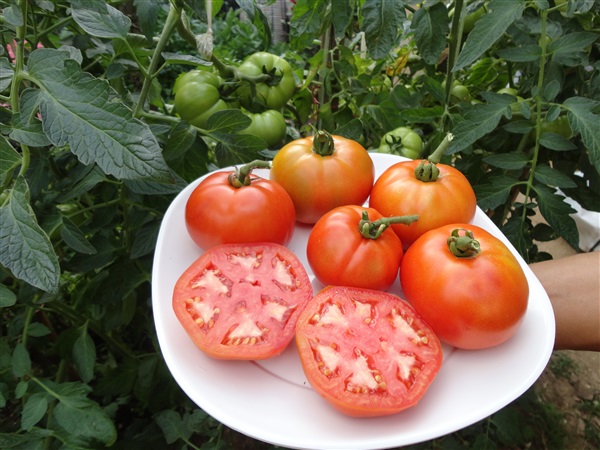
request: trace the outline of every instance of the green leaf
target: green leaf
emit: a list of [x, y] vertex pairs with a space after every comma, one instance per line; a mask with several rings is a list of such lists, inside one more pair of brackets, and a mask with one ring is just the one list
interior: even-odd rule
[[518, 178], [507, 176], [500, 176], [496, 177], [490, 177], [490, 183], [474, 186], [474, 190], [476, 194], [477, 203], [480, 208], [485, 211], [492, 210], [504, 204], [508, 201], [511, 191], [519, 182]]
[[216, 112], [208, 119], [206, 131], [210, 134], [214, 132], [227, 133], [234, 133], [245, 129], [249, 127], [251, 123], [251, 119], [239, 110], [235, 109], [225, 110]]
[[181, 438], [188, 439], [191, 432], [185, 429], [185, 428], [179, 413], [173, 410], [164, 410], [155, 415], [154, 420], [162, 430], [165, 440], [168, 445], [172, 444]]
[[28, 63], [29, 73], [43, 89], [40, 95], [40, 112], [42, 116], [44, 131], [52, 143], [56, 146], [70, 145], [72, 151], [83, 164], [97, 163], [107, 173], [121, 179], [137, 179], [172, 182], [173, 178], [161, 154], [161, 150], [156, 139], [147, 125], [132, 117], [132, 112], [121, 102], [110, 98], [114, 95], [108, 83], [81, 71], [81, 67], [74, 61], [69, 58], [69, 53], [52, 49], [37, 49], [30, 56]]
[[450, 154], [462, 150], [492, 131], [497, 127], [501, 119], [506, 113], [508, 108], [504, 102], [489, 104], [477, 104], [472, 107], [465, 116], [464, 120], [456, 125], [453, 131], [454, 137], [446, 153]]
[[515, 214], [510, 216], [506, 223], [501, 228], [502, 233], [506, 236], [518, 252], [527, 263], [529, 261], [528, 249], [531, 247], [532, 243], [531, 239], [528, 234], [528, 228], [523, 221], [519, 214]]
[[351, 25], [355, 13], [352, 2], [345, 2], [347, 1], [339, 2], [340, 1], [333, 3], [335, 7], [335, 12], [332, 16], [332, 22], [336, 38], [341, 39], [345, 36], [346, 29]]
[[24, 18], [21, 10], [19, 6], [15, 3], [7, 7], [2, 10], [2, 15], [6, 21], [6, 22], [15, 27], [19, 27], [24, 25]]
[[3, 250], [0, 254], [0, 263], [10, 270], [18, 278], [40, 289], [53, 293], [58, 287], [60, 271], [58, 259], [49, 238], [38, 224], [34, 213], [29, 204], [29, 190], [26, 180], [20, 175], [16, 181], [10, 196], [9, 202], [0, 208], [0, 246]]
[[44, 416], [48, 408], [48, 393], [33, 393], [27, 400], [24, 405], [21, 417], [21, 428], [26, 431], [30, 431]]
[[422, 56], [426, 63], [433, 65], [438, 63], [441, 53], [447, 45], [446, 38], [449, 29], [448, 24], [448, 15], [446, 7], [443, 3], [437, 3], [430, 7], [423, 7], [416, 10], [412, 20], [411, 27], [414, 31], [415, 40]]
[[444, 111], [442, 106], [433, 106], [435, 107], [417, 108], [409, 109], [400, 111], [399, 115], [401, 119], [407, 122], [416, 123], [428, 123], [436, 121], [442, 115]]
[[125, 15], [117, 9], [100, 0], [71, 0], [72, 12], [72, 16], [76, 23], [87, 33], [95, 37], [112, 39], [117, 38], [125, 39], [131, 26], [131, 20]]
[[0, 308], [8, 307], [12, 306], [16, 304], [17, 298], [15, 294], [3, 284], [0, 284]]
[[528, 156], [523, 153], [519, 152], [514, 152], [512, 153], [494, 154], [483, 158], [484, 162], [493, 166], [508, 170], [519, 170], [525, 167], [529, 164], [529, 160]]
[[13, 68], [11, 64], [7, 58], [3, 57], [0, 60], [0, 93], [8, 89], [12, 81], [14, 73]]
[[4, 136], [0, 135], [0, 176], [3, 176], [21, 164], [22, 159], [21, 155], [17, 152], [11, 144]]
[[44, 147], [50, 145], [51, 143], [43, 131], [42, 124], [39, 120], [34, 120], [27, 122], [21, 113], [15, 113], [13, 116], [13, 128], [10, 134], [10, 138], [22, 144], [34, 147]]
[[363, 18], [361, 29], [365, 32], [365, 37], [369, 53], [373, 59], [382, 59], [388, 56], [391, 49], [398, 44], [398, 30], [402, 30], [402, 20], [406, 17], [404, 7], [405, 1], [395, 0], [365, 0], [362, 10]]
[[576, 183], [572, 179], [565, 175], [561, 172], [545, 164], [538, 164], [535, 169], [534, 176], [536, 180], [546, 185], [554, 187], [563, 188], [573, 188], [577, 187]]
[[497, 60], [493, 58], [484, 57], [474, 62], [470, 68], [467, 80], [467, 84], [470, 86], [483, 85], [489, 85], [498, 77], [499, 73], [497, 65], [498, 64]]
[[515, 121], [512, 121], [505, 124], [501, 127], [511, 133], [520, 134], [527, 134], [533, 130], [533, 126], [530, 121], [524, 120], [519, 120]]
[[290, 43], [296, 49], [303, 49], [311, 46], [313, 40], [319, 37], [323, 29], [329, 23], [330, 15], [326, 14], [330, 0], [298, 0], [294, 6], [290, 22]]
[[11, 360], [12, 368], [12, 372], [15, 377], [19, 378], [23, 377], [28, 374], [31, 370], [31, 361], [29, 353], [26, 347], [22, 342], [18, 342], [15, 346], [13, 351]]
[[543, 95], [544, 100], [549, 101], [547, 102], [552, 102], [560, 92], [561, 87], [560, 83], [556, 80], [551, 80], [548, 84], [544, 86], [542, 95]]
[[540, 137], [540, 145], [551, 150], [560, 151], [566, 151], [573, 150], [577, 149], [577, 146], [569, 140], [559, 134], [550, 132], [544, 132]]
[[581, 32], [575, 32], [564, 35], [550, 42], [548, 49], [548, 53], [552, 55], [555, 58], [561, 56], [569, 56], [581, 52], [583, 48], [595, 42], [599, 36], [597, 33], [583, 31]]
[[569, 123], [573, 131], [581, 134], [582, 141], [587, 148], [589, 153], [590, 160], [598, 172], [600, 172], [600, 133], [597, 132], [600, 128], [600, 115], [593, 112], [600, 104], [600, 102], [591, 99], [579, 97], [573, 97], [565, 100], [564, 105], [568, 110]]
[[73, 359], [82, 381], [86, 383], [90, 382], [93, 378], [94, 374], [94, 368], [96, 361], [96, 349], [94, 341], [88, 334], [87, 329], [83, 329], [80, 335], [75, 342], [72, 349]]
[[[267, 17], [258, 4], [251, 0], [236, 0], [241, 9], [247, 14], [247, 16], [259, 33], [259, 35], [263, 37], [263, 46], [268, 49], [272, 41], [271, 26]], [[218, 2], [215, 0], [213, 3], [213, 14], [216, 14], [221, 7], [216, 5], [223, 2]]]
[[475, 27], [469, 34], [465, 43], [452, 70], [457, 71], [476, 61], [480, 57], [501, 37], [512, 23], [521, 17], [526, 5], [526, 0], [513, 0], [508, 2], [504, 0], [491, 0], [488, 6], [489, 12], [485, 14], [475, 23]]
[[150, 254], [156, 248], [156, 242], [161, 222], [155, 221], [144, 225], [137, 231], [131, 248], [130, 257], [134, 259]]
[[537, 45], [524, 45], [524, 46], [500, 49], [496, 52], [499, 57], [507, 61], [516, 62], [527, 62], [536, 61], [540, 59], [541, 55], [541, 48]]
[[71, 435], [91, 446], [95, 446], [99, 443], [109, 447], [116, 441], [117, 435], [115, 427], [112, 421], [104, 410], [95, 402], [86, 397], [89, 387], [80, 383], [63, 383], [56, 388], [55, 392], [59, 402], [54, 409], [54, 417], [58, 425]]
[[134, 0], [133, 3], [136, 11], [136, 15], [142, 32], [148, 40], [152, 40], [157, 27], [160, 12], [162, 8], [161, 3], [157, 1], [139, 0]]
[[62, 238], [68, 246], [79, 253], [90, 254], [95, 254], [97, 252], [93, 245], [87, 240], [85, 236], [75, 223], [66, 217], [62, 217], [63, 226], [60, 232]]
[[183, 64], [197, 66], [204, 65], [202, 66], [207, 66], [212, 64], [210, 62], [192, 55], [185, 55], [174, 53], [163, 52], [162, 55], [165, 60], [165, 63], [170, 64]]
[[579, 233], [575, 221], [570, 215], [576, 212], [569, 204], [564, 201], [565, 197], [558, 194], [546, 186], [535, 184], [534, 189], [537, 194], [538, 204], [540, 212], [548, 224], [575, 249], [579, 249]]
[[263, 140], [253, 135], [236, 135], [221, 133], [211, 133], [211, 137], [218, 141], [215, 153], [219, 166], [222, 167], [247, 163], [255, 159], [260, 159], [260, 151], [264, 150], [266, 146]]

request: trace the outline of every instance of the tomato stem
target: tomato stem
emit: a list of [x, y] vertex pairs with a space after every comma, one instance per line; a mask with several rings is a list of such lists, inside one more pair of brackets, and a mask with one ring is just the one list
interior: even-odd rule
[[396, 216], [390, 217], [386, 217], [373, 221], [369, 220], [368, 212], [366, 210], [362, 212], [362, 217], [359, 223], [359, 230], [362, 236], [369, 239], [378, 239], [384, 231], [392, 224], [400, 224], [400, 223], [408, 225], [418, 220], [418, 215]]
[[232, 187], [239, 188], [250, 185], [252, 180], [250, 175], [253, 170], [259, 168], [270, 169], [272, 164], [268, 161], [258, 160], [253, 161], [240, 167], [236, 167], [235, 171], [229, 174], [228, 179], [229, 182]]
[[[451, 235], [447, 240], [448, 247], [453, 255], [459, 258], [473, 258], [478, 255], [481, 250], [480, 244], [474, 237], [473, 233], [469, 230], [458, 228], [452, 231]], [[463, 231], [463, 236], [459, 233]]]
[[415, 175], [418, 180], [425, 182], [433, 182], [437, 181], [439, 174], [439, 169], [437, 166], [454, 137], [452, 133], [448, 133], [432, 154], [427, 159], [421, 161], [415, 170]]
[[313, 146], [312, 151], [321, 156], [332, 156], [335, 150], [335, 146], [333, 138], [329, 133], [323, 130], [318, 130], [313, 139]]

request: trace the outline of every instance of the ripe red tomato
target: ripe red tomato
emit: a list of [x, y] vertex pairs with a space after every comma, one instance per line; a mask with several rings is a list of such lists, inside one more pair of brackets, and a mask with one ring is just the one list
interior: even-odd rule
[[408, 226], [404, 225], [393, 225], [394, 230], [400, 238], [406, 250], [419, 236], [428, 231], [449, 223], [470, 222], [474, 216], [476, 209], [476, 199], [473, 189], [466, 177], [459, 171], [451, 166], [444, 164], [433, 164], [439, 170], [439, 174], [434, 181], [423, 181], [414, 173], [422, 162], [427, 167], [433, 165], [424, 159], [396, 163], [384, 171], [375, 183], [370, 195], [369, 205], [385, 216], [399, 216], [417, 214], [420, 220]]
[[250, 169], [246, 169], [246, 175], [240, 175], [247, 166], [257, 167], [255, 162], [235, 171], [215, 172], [206, 177], [193, 191], [186, 203], [185, 214], [186, 226], [191, 237], [198, 246], [205, 250], [215, 245], [229, 243], [272, 242], [285, 245], [291, 240], [295, 227], [295, 212], [292, 200], [283, 187], [271, 180], [251, 175]]
[[386, 221], [380, 213], [373, 209], [355, 205], [348, 205], [335, 208], [320, 218], [314, 226], [309, 235], [307, 245], [307, 256], [308, 262], [316, 278], [324, 285], [350, 286], [382, 290], [388, 289], [398, 277], [398, 272], [403, 255], [402, 243], [392, 229], [385, 225]]
[[418, 315], [410, 305], [398, 297], [382, 291], [345, 287], [331, 287], [319, 292], [310, 302], [298, 319], [296, 334], [296, 342], [304, 372], [313, 389], [339, 411], [352, 416], [379, 416], [393, 414], [416, 404], [423, 396], [441, 367], [443, 354], [440, 342], [429, 326]]
[[[450, 224], [428, 232], [415, 241], [405, 254], [400, 269], [400, 278], [403, 291], [407, 299], [434, 330], [440, 339], [458, 348], [477, 349], [492, 347], [506, 341], [515, 334], [526, 312], [529, 293], [528, 281], [517, 259], [503, 242], [482, 228], [468, 224]], [[464, 230], [470, 230], [471, 236]]]
[[357, 142], [338, 136], [333, 136], [321, 131], [314, 136], [294, 140], [283, 147], [276, 155], [272, 163], [270, 178], [283, 186], [290, 195], [295, 205], [297, 220], [304, 223], [313, 224], [325, 213], [338, 206], [353, 204], [361, 205], [368, 197], [374, 181], [374, 164], [365, 148]]
[[220, 359], [258, 360], [276, 356], [284, 350], [294, 337], [296, 321], [313, 293], [309, 278], [302, 264], [291, 250], [278, 244], [266, 243], [251, 244], [225, 244], [213, 247], [201, 255], [179, 278], [174, 288], [172, 303], [175, 314], [189, 336], [199, 348], [209, 356]]

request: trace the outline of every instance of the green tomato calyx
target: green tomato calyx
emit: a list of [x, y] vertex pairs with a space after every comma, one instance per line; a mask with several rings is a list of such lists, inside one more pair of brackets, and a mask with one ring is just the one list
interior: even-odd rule
[[397, 216], [387, 217], [374, 221], [370, 221], [366, 210], [362, 212], [362, 217], [359, 223], [359, 231], [364, 238], [371, 239], [378, 239], [384, 231], [391, 225], [400, 223], [408, 225], [418, 220], [418, 215]]
[[415, 175], [418, 180], [425, 182], [433, 182], [437, 181], [440, 172], [437, 166], [454, 137], [452, 133], [448, 133], [432, 154], [426, 160], [422, 160], [416, 168], [415, 171]]
[[[469, 230], [456, 228], [452, 231], [451, 235], [447, 240], [448, 247], [453, 255], [459, 258], [474, 258], [480, 253], [481, 249], [479, 242], [474, 237], [473, 233]], [[461, 230], [464, 234], [460, 234]]]
[[255, 160], [245, 165], [236, 168], [236, 170], [228, 175], [228, 181], [232, 187], [239, 188], [250, 185], [252, 181], [251, 173], [254, 169], [259, 168], [270, 169], [272, 164], [268, 161], [259, 160]]
[[322, 130], [318, 130], [313, 139], [313, 152], [321, 156], [332, 156], [335, 150], [335, 145], [333, 137], [327, 132]]

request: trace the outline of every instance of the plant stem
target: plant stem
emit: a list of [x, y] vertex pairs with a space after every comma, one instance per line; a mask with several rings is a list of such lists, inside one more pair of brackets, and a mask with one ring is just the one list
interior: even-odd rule
[[362, 212], [362, 217], [359, 223], [359, 231], [364, 238], [371, 239], [378, 239], [386, 229], [393, 224], [404, 224], [408, 225], [418, 220], [418, 215], [397, 216], [389, 217], [384, 217], [375, 221], [370, 221], [369, 218], [368, 213], [366, 210]]
[[454, 7], [454, 14], [449, 37], [449, 48], [447, 64], [446, 79], [445, 91], [446, 107], [447, 108], [449, 104], [451, 96], [451, 92], [453, 81], [453, 67], [461, 48], [464, 17], [465, 9], [463, 0], [456, 0]]

